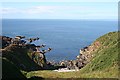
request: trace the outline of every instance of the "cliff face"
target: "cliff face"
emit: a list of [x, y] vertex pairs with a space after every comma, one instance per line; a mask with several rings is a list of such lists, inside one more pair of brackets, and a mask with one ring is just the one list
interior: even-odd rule
[[12, 38], [5, 36], [0, 36], [0, 42], [1, 46], [0, 44], [1, 47], [0, 48], [4, 48], [8, 46], [10, 43], [12, 39]]
[[[80, 50], [80, 54], [78, 55], [78, 59], [74, 60], [67, 61], [63, 61], [62, 60], [61, 65], [66, 66], [68, 65], [68, 68], [73, 69], [71, 68], [75, 68], [75, 66], [77, 66], [81, 69], [79, 71], [75, 72], [60, 73], [56, 72], [48, 71], [43, 71], [42, 73], [38, 71], [37, 74], [36, 72], [30, 73], [31, 75], [36, 73], [36, 75], [37, 75], [41, 76], [46, 77], [47, 74], [47, 78], [67, 78], [71, 79], [70, 78], [74, 79], [79, 78], [77, 79], [81, 78], [86, 79], [91, 78], [91, 79], [95, 78], [95, 79], [97, 78], [104, 79], [102, 78], [107, 79], [115, 79], [117, 80], [119, 78], [118, 74], [119, 76], [120, 67], [119, 69], [118, 63], [120, 63], [119, 58], [120, 60], [119, 56], [120, 48], [119, 46], [118, 48], [120, 41], [118, 38], [118, 36], [119, 32], [111, 32], [109, 33], [108, 33], [95, 40], [92, 44]], [[79, 65], [81, 63], [83, 64], [80, 66], [78, 66], [77, 60], [79, 61]], [[66, 69], [65, 67], [65, 69], [61, 69], [59, 70], [63, 70], [65, 71]], [[84, 62], [86, 61], [87, 63]], [[41, 73], [42, 75], [40, 75]], [[83, 65], [84, 64], [86, 65]]]
[[84, 49], [80, 49], [80, 53], [77, 57], [75, 61], [75, 67], [76, 65], [79, 69], [84, 68], [82, 69], [89, 72], [90, 71], [91, 71], [104, 69], [108, 67], [109, 65], [109, 67], [115, 64], [116, 66], [117, 64], [118, 58], [117, 54], [118, 56], [118, 50], [120, 50], [118, 47], [118, 42], [119, 44], [118, 37], [118, 33], [120, 32], [111, 32], [107, 34], [106, 34], [95, 40], [92, 44], [88, 46], [83, 48]]
[[[106, 34], [95, 40], [92, 44], [88, 46], [83, 48], [84, 49], [80, 49], [80, 53], [77, 57], [76, 60], [63, 61], [60, 65], [62, 65], [70, 69], [80, 69], [80, 74], [77, 75], [79, 75], [83, 73], [85, 76], [86, 78], [86, 75], [94, 77], [99, 77], [99, 75], [103, 77], [102, 78], [107, 76], [108, 77], [116, 77], [117, 74], [118, 76], [119, 66], [118, 68], [119, 59], [119, 55], [120, 49], [119, 44], [120, 42], [118, 38], [118, 35], [120, 32], [111, 32], [107, 34]], [[13, 77], [17, 75], [20, 75], [15, 78], [21, 77], [25, 78], [20, 71], [20, 70], [29, 71], [34, 70], [43, 69], [43, 66], [47, 65], [46, 61], [45, 56], [41, 55], [40, 54], [38, 58], [38, 53], [44, 53], [52, 49], [44, 50], [41, 52], [35, 48], [42, 47], [45, 45], [39, 46], [37, 46], [33, 44], [18, 44], [18, 42], [14, 42], [17, 44], [10, 44], [12, 43], [6, 40], [8, 39], [4, 38], [4, 44], [5, 42], [3, 49], [1, 49], [3, 57], [2, 56], [3, 62], [3, 73], [5, 77], [10, 78], [11, 76]], [[6, 67], [11, 66], [8, 68]], [[31, 38], [30, 41], [32, 40]], [[39, 57], [41, 56], [42, 58]]]
[[[91, 69], [92, 66], [93, 70], [95, 70], [94, 67], [97, 68], [95, 67], [99, 68], [103, 68], [101, 66], [107, 67], [106, 63], [107, 64], [109, 65], [109, 66], [117, 62], [117, 56], [115, 56], [119, 54], [116, 52], [120, 49], [117, 47], [118, 41], [118, 33], [120, 32], [111, 32], [109, 33], [108, 33], [95, 40], [92, 44], [88, 46], [81, 49], [80, 48], [80, 53], [76, 58], [76, 60], [72, 60], [64, 61], [60, 62], [60, 65], [67, 67], [69, 69], [80, 69], [85, 67], [89, 65], [90, 68], [86, 68], [89, 69]], [[112, 63], [111, 61], [112, 61], [114, 62]], [[110, 62], [108, 62], [109, 60]], [[101, 64], [102, 62], [102, 66]], [[96, 65], [97, 64], [99, 65]]]
[[101, 45], [102, 44], [98, 41], [95, 41], [94, 43], [88, 46], [83, 48], [84, 49], [80, 49], [80, 53], [77, 57], [76, 61], [77, 63], [77, 67], [79, 67], [79, 69], [83, 67], [90, 62], [94, 55], [93, 52], [97, 51]]
[[[1, 55], [2, 53], [2, 57], [3, 63], [2, 61], [3, 67], [3, 71], [1, 72], [5, 75], [2, 76], [5, 78], [14, 78], [15, 74], [15, 73], [19, 75], [23, 75], [22, 74], [20, 71], [20, 70], [28, 72], [31, 71], [45, 69], [47, 68], [47, 64], [45, 55], [44, 55], [45, 53], [50, 51], [51, 49], [50, 47], [48, 50], [44, 50], [40, 51], [39, 48], [45, 47], [45, 45], [35, 46], [37, 45], [31, 44], [31, 42], [36, 40], [36, 38], [30, 39], [29, 40], [31, 41], [26, 42], [28, 41], [24, 41], [27, 39], [20, 39], [21, 37], [12, 38], [4, 36], [1, 36], [0, 38], [0, 42], [2, 42], [2, 46], [0, 50], [1, 53], [2, 51]], [[12, 66], [9, 68], [10, 70], [11, 71], [10, 73], [8, 69], [7, 68], [8, 66]], [[12, 72], [14, 72], [14, 71], [16, 72], [12, 74], [11, 72]], [[10, 75], [12, 76], [9, 76]]]
[[33, 70], [42, 69], [42, 67], [40, 66], [31, 59], [28, 55], [28, 51], [29, 49], [24, 46], [23, 48], [23, 46], [15, 45], [10, 45], [3, 50], [2, 51], [2, 58], [5, 59], [6, 59], [11, 62], [15, 65], [20, 69], [25, 71], [29, 71]]
[[76, 60], [72, 60], [62, 61], [61, 60], [60, 65], [68, 68], [69, 69], [80, 69], [87, 65], [91, 60], [94, 56], [94, 54], [93, 53], [97, 51], [100, 47], [101, 46], [103, 45], [98, 41], [95, 41], [95, 42], [88, 46], [83, 48], [84, 49], [80, 49], [80, 53], [76, 58]]
[[88, 46], [86, 50], [84, 48], [84, 51], [80, 51], [82, 55], [84, 55], [88, 56], [87, 60], [88, 62], [85, 67], [83, 67], [81, 71], [85, 73], [85, 72], [87, 73], [89, 72], [100, 71], [104, 70], [102, 71], [108, 70], [105, 72], [109, 72], [110, 74], [115, 76], [114, 74], [118, 73], [118, 71], [117, 71], [119, 59], [118, 56], [120, 49], [120, 47], [118, 47], [119, 43], [118, 45], [119, 42], [118, 37], [119, 32], [111, 32], [109, 33], [108, 33], [104, 35], [97, 39], [96, 40], [91, 46]]

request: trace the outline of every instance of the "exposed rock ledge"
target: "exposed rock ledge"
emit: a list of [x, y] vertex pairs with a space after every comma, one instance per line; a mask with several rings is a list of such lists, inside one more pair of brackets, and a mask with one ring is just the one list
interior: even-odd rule
[[[39, 51], [39, 49], [38, 48], [46, 47], [44, 45], [41, 45], [41, 46], [37, 46], [33, 44], [30, 44], [32, 42], [36, 40], [39, 40], [39, 38], [30, 38], [30, 39], [28, 39], [27, 41], [24, 39], [25, 37], [18, 36], [14, 38], [10, 38], [10, 37], [2, 36], [0, 38], [2, 40], [2, 49], [1, 50], [3, 51], [4, 54], [4, 51], [7, 51], [8, 50], [16, 51], [16, 48], [18, 53], [18, 50], [21, 51], [21, 50], [17, 49], [17, 48], [22, 47], [20, 49], [28, 48], [29, 49], [30, 53], [32, 53], [32, 54], [30, 54], [31, 56], [30, 56], [32, 60], [37, 63], [39, 63], [40, 66], [43, 67], [43, 65], [42, 62], [38, 62], [38, 61], [36, 61], [36, 59], [34, 59], [35, 58], [35, 56], [37, 56], [37, 55], [34, 55], [35, 52], [36, 52], [36, 54], [38, 54], [38, 53], [41, 54], [43, 58], [41, 59], [44, 60], [44, 64], [47, 64], [47, 62], [45, 58], [45, 56], [44, 53], [46, 53], [48, 51], [52, 50], [49, 48], [48, 50]], [[92, 58], [94, 56], [94, 54], [91, 54], [95, 51], [101, 46], [101, 43], [97, 41], [96, 41], [92, 44], [86, 47], [85, 47], [83, 49], [80, 49], [80, 54], [76, 57], [76, 60], [67, 60], [67, 61], [61, 61], [57, 64], [58, 67], [57, 67], [59, 69], [58, 71], [62, 71], [63, 70], [63, 71], [71, 71], [71, 70], [75, 70], [75, 71], [80, 69], [85, 66], [86, 64], [89, 63]], [[56, 63], [55, 64], [50, 63], [50, 65], [52, 65], [55, 66]], [[17, 48], [14, 47], [17, 47]], [[50, 68], [48, 67], [48, 68]], [[13, 50], [14, 49], [14, 50]], [[50, 49], [50, 50], [49, 50]], [[32, 51], [32, 52], [31, 52]], [[22, 53], [22, 52], [21, 52]], [[41, 57], [41, 56], [40, 56]], [[60, 69], [61, 68], [61, 69]]]
[[[74, 68], [75, 71], [80, 69], [84, 67], [84, 66], [90, 62], [94, 55], [93, 52], [97, 50], [101, 45], [101, 43], [97, 41], [94, 42], [94, 43], [88, 46], [83, 48], [84, 49], [80, 49], [80, 53], [76, 58], [76, 60], [72, 60], [62, 61], [58, 64], [62, 66], [63, 66], [69, 70], [73, 70]], [[63, 71], [61, 70], [60, 70], [61, 72]], [[63, 69], [64, 69], [64, 68], [63, 67]]]

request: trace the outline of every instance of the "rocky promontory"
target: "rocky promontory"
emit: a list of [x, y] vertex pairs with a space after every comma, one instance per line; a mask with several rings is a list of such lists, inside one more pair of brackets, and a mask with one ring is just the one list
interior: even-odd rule
[[[19, 72], [20, 70], [24, 71], [28, 71], [26, 72], [31, 71], [38, 70], [49, 69], [55, 66], [48, 64], [45, 56], [45, 53], [49, 53], [47, 52], [51, 51], [51, 48], [46, 49], [48, 50], [41, 49], [47, 46], [43, 44], [39, 45], [32, 44], [32, 42], [37, 41], [35, 40], [39, 40], [38, 36], [37, 38], [32, 38], [26, 39], [25, 36], [17, 36], [14, 38], [9, 37], [5, 36], [0, 36], [0, 42], [2, 43], [0, 51], [2, 55], [3, 65], [3, 77], [5, 78], [9, 77], [7, 78], [11, 78], [15, 76], [11, 76], [10, 77], [11, 73], [7, 73], [7, 67], [8, 66], [11, 64], [12, 65], [16, 66], [16, 68]], [[11, 70], [12, 72], [12, 67]], [[6, 63], [10, 63], [8, 64]], [[7, 64], [7, 66], [5, 65]]]

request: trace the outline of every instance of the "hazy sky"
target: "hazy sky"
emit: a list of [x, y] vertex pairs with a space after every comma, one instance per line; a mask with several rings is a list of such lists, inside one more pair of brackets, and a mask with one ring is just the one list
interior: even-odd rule
[[3, 2], [2, 0], [2, 5], [0, 7], [2, 14], [2, 18], [6, 18], [25, 19], [109, 19], [109, 20], [113, 19], [117, 19], [118, 15], [118, 4], [117, 0], [88, 0], [90, 1], [84, 0], [34, 0], [34, 3], [32, 0], [29, 2], [21, 0], [19, 2], [15, 2], [15, 0], [11, 0], [11, 2], [8, 2], [8, 0], [4, 0]]

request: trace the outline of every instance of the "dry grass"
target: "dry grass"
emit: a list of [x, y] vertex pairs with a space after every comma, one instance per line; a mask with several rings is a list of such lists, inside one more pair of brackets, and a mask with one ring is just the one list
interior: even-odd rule
[[111, 68], [100, 71], [95, 71], [87, 73], [82, 72], [82, 70], [75, 72], [57, 72], [49, 70], [44, 70], [40, 71], [42, 70], [38, 71], [34, 71], [27, 73], [26, 77], [27, 75], [27, 78], [29, 78], [33, 76], [41, 77], [46, 78], [118, 78], [118, 67], [111, 67]]

